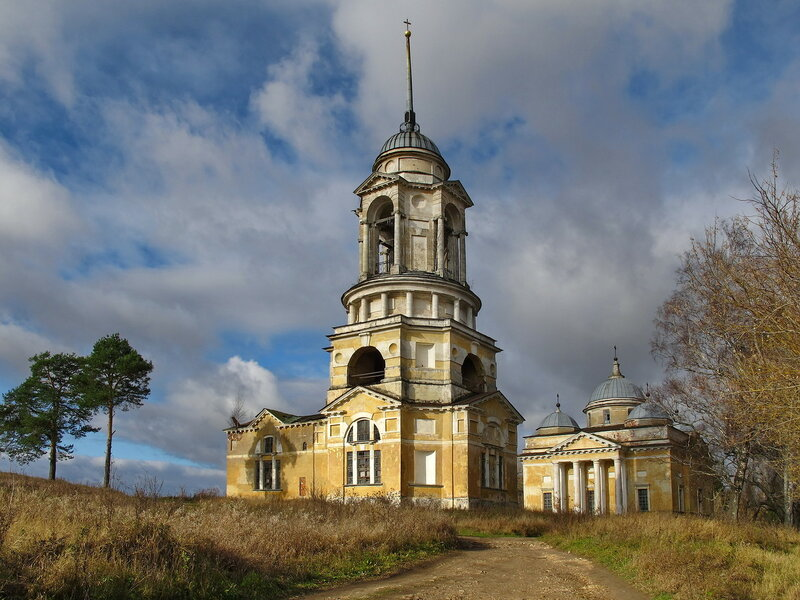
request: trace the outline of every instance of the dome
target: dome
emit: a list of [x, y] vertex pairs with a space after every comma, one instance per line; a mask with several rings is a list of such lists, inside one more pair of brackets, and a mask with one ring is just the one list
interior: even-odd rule
[[671, 420], [671, 419], [665, 410], [660, 406], [649, 400], [634, 408], [628, 416], [628, 420], [649, 419], [662, 419]]
[[579, 429], [578, 423], [571, 417], [565, 413], [561, 412], [559, 407], [559, 409], [545, 417], [537, 429], [562, 427]]
[[608, 379], [597, 386], [591, 395], [589, 400], [589, 404], [603, 400], [614, 399], [635, 399], [645, 401], [645, 395], [640, 387], [624, 378], [620, 371], [618, 359], [615, 358], [611, 374]]
[[436, 154], [441, 158], [441, 154], [435, 143], [429, 138], [417, 130], [405, 131], [402, 130], [389, 138], [383, 145], [379, 153], [379, 156], [384, 153], [393, 150], [403, 148], [411, 148], [427, 150]]

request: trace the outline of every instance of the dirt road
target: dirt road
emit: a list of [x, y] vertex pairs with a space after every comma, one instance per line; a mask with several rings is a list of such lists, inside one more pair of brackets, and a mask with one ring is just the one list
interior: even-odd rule
[[555, 549], [540, 541], [530, 538], [464, 538], [464, 548], [416, 568], [386, 579], [358, 584], [305, 596], [304, 600], [530, 600], [537, 599], [560, 600], [647, 600], [647, 596], [635, 590], [616, 576], [584, 559]]

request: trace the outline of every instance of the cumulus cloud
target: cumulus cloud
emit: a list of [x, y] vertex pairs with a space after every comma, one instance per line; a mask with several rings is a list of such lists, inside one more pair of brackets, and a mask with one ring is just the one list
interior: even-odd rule
[[172, 455], [203, 464], [224, 466], [225, 438], [221, 430], [231, 424], [230, 417], [237, 407], [241, 407], [241, 413], [252, 418], [264, 406], [290, 412], [291, 407], [281, 397], [274, 374], [253, 361], [248, 361], [235, 356], [203, 375], [174, 382], [163, 401], [147, 403], [125, 418], [124, 428], [120, 424], [119, 435], [126, 440], [142, 443], [161, 449]]
[[248, 356], [234, 346], [241, 337], [263, 352], [280, 335], [311, 331], [322, 335], [345, 319], [338, 295], [357, 278], [357, 224], [351, 190], [366, 176], [379, 145], [398, 128], [405, 106], [403, 19], [412, 19], [416, 110], [423, 131], [435, 140], [477, 204], [468, 212], [470, 281], [485, 303], [477, 323], [506, 350], [500, 357], [499, 384], [532, 423], [550, 409], [556, 392], [576, 418], [595, 384], [607, 376], [613, 344], [619, 346], [625, 374], [641, 384], [661, 377], [648, 352], [652, 317], [671, 288], [680, 253], [707, 222], [741, 208], [731, 197], [748, 197], [747, 168], [763, 169], [777, 145], [789, 181], [800, 182], [800, 163], [791, 124], [797, 122], [797, 57], [779, 9], [758, 28], [771, 30], [780, 65], [739, 64], [740, 22], [758, 6], [728, 0], [672, 2], [669, 6], [637, 2], [420, 2], [387, 7], [363, 0], [330, 3], [274, 3], [268, 8], [243, 1], [234, 12], [225, 3], [45, 3], [43, 10], [0, 8], [0, 89], [8, 99], [0, 113], [5, 138], [0, 143], [0, 249], [0, 374], [23, 375], [26, 356], [40, 348], [87, 350], [99, 336], [118, 330], [155, 363], [153, 401], [126, 417], [124, 437], [188, 459], [219, 466], [225, 450], [216, 444], [236, 393], [246, 393], [251, 411], [266, 405], [294, 412], [316, 411], [323, 398], [326, 355], [320, 351], [317, 368], [290, 368], [294, 376], [275, 378], [273, 365], [235, 358], [210, 366], [209, 356]]

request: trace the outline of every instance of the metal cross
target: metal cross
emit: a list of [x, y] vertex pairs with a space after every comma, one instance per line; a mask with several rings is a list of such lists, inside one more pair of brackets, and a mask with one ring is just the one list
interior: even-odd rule
[[407, 29], [410, 29], [411, 22], [410, 21], [406, 19], [404, 22], [405, 25], [406, 23]]

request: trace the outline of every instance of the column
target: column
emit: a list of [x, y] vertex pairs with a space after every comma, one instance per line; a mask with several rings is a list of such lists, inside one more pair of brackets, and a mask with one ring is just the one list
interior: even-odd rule
[[568, 510], [568, 497], [569, 499], [566, 463], [562, 462], [563, 463], [558, 463], [559, 467], [559, 486], [561, 491], [560, 504], [560, 508], [561, 512], [566, 513]]
[[460, 234], [458, 239], [459, 245], [459, 280], [462, 284], [466, 282], [466, 251], [465, 240], [467, 233], [465, 231]]
[[462, 321], [461, 320], [460, 299], [456, 298], [454, 301], [454, 307], [453, 316], [454, 320], [458, 321]]
[[357, 318], [356, 306], [355, 303], [351, 302], [348, 307], [348, 324], [352, 324], [356, 322]]
[[600, 462], [598, 458], [593, 461], [594, 485], [594, 498], [595, 502], [594, 511], [595, 514], [602, 514], [603, 494], [603, 489], [602, 485], [603, 479], [600, 470]]
[[360, 301], [360, 308], [359, 321], [362, 322], [369, 320], [368, 301], [368, 297], [362, 297]]
[[393, 262], [396, 272], [399, 272], [402, 261], [402, 244], [401, 221], [402, 216], [399, 211], [395, 211], [394, 216], [394, 258]]
[[409, 291], [410, 292], [406, 292], [406, 315], [413, 318], [413, 293]]
[[444, 219], [440, 217], [437, 221], [437, 264], [436, 266], [438, 274], [443, 276], [445, 267], [444, 263], [445, 247], [445, 238]]
[[431, 313], [432, 318], [439, 318], [439, 295], [436, 293], [432, 293], [432, 315]]
[[369, 234], [368, 236], [369, 227], [366, 221], [361, 221], [360, 226], [361, 233], [360, 248], [361, 252], [360, 263], [360, 270], [362, 279], [368, 277], [369, 269], [368, 259], [369, 255], [368, 251], [369, 243]]
[[620, 472], [621, 485], [623, 493], [622, 494], [622, 507], [623, 513], [628, 513], [628, 494], [627, 477], [625, 465], [625, 461], [621, 459], [620, 460], [621, 467]]
[[584, 499], [581, 493], [581, 475], [580, 462], [576, 460], [572, 461], [573, 475], [574, 505], [574, 512], [581, 513], [584, 509]]
[[560, 506], [561, 488], [560, 490], [561, 476], [559, 464], [560, 463], [554, 462], [552, 463], [553, 471], [552, 477], [553, 481], [553, 485], [552, 508], [553, 512], [560, 512]]
[[624, 510], [623, 505], [623, 500], [624, 494], [623, 487], [622, 466], [621, 458], [617, 457], [614, 459], [615, 479], [615, 510], [616, 514], [623, 514]]
[[389, 314], [389, 300], [387, 292], [382, 292], [380, 297], [381, 299], [381, 311], [382, 317], [387, 317]]
[[465, 323], [469, 326], [473, 328], [474, 328], [473, 313], [473, 309], [471, 305], [467, 304], [466, 306], [466, 310]]

